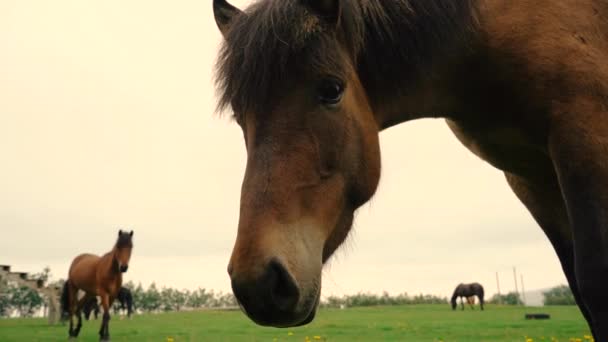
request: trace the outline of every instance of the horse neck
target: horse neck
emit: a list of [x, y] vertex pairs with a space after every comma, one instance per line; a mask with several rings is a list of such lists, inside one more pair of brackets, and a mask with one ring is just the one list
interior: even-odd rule
[[456, 288], [453, 293], [452, 297], [451, 298], [451, 302], [454, 303], [459, 295], [459, 290], [460, 289]]
[[104, 271], [105, 273], [113, 278], [117, 278], [122, 279], [122, 274], [118, 269], [115, 262], [116, 262], [116, 258], [115, 257], [117, 252], [117, 248], [115, 246], [114, 248], [103, 256], [102, 257], [103, 264], [104, 264], [106, 268]]
[[452, 97], [446, 95], [452, 92], [446, 85], [451, 84], [451, 70], [463, 60], [467, 58], [471, 48], [478, 40], [476, 19], [477, 13], [477, 0], [464, 0], [460, 1], [446, 0], [392, 1], [376, 0], [371, 2], [382, 8], [383, 19], [374, 18], [373, 10], [367, 12], [365, 35], [365, 44], [358, 59], [358, 69], [360, 78], [366, 90], [380, 127], [386, 128], [399, 123], [417, 118], [442, 116], [456, 106]]
[[457, 286], [453, 293], [451, 300], [451, 302], [455, 302], [457, 298], [457, 297], [465, 295], [464, 294], [463, 287], [462, 283], [461, 285]]

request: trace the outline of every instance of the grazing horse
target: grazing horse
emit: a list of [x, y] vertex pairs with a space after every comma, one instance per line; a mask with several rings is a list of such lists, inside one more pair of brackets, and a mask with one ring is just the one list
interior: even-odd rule
[[471, 297], [466, 297], [467, 303], [472, 307], [470, 308], [474, 309], [475, 300], [475, 296], [469, 296]]
[[[101, 304], [104, 312], [99, 334], [101, 340], [105, 341], [109, 340], [109, 332], [110, 308], [122, 285], [122, 273], [127, 272], [133, 246], [132, 239], [133, 231], [127, 232], [120, 230], [118, 234], [118, 238], [112, 250], [100, 257], [92, 254], [81, 254], [74, 259], [70, 267], [68, 278], [64, 285], [62, 297], [62, 310], [68, 313], [70, 319], [69, 336], [74, 338], [78, 336], [82, 325], [82, 318], [81, 311], [86, 302], [97, 296], [101, 297]], [[79, 289], [86, 294], [79, 300], [77, 295]], [[77, 315], [78, 323], [74, 327], [74, 315]]]
[[115, 314], [118, 314], [120, 310], [127, 310], [127, 317], [130, 319], [133, 311], [133, 300], [131, 291], [125, 287], [121, 287], [119, 291], [116, 299], [118, 300], [118, 306], [114, 305]]
[[475, 297], [476, 295], [478, 299], [480, 304], [481, 310], [484, 310], [484, 291], [483, 286], [478, 283], [464, 284], [460, 283], [455, 289], [453, 295], [451, 299], [451, 305], [454, 311], [457, 306], [457, 298], [461, 297], [462, 310], [464, 310], [464, 297], [473, 310], [474, 309]]
[[259, 0], [243, 11], [222, 0], [212, 1], [216, 23], [224, 38], [217, 63], [218, 110], [232, 109], [236, 123], [241, 127], [248, 158], [241, 190], [238, 232], [228, 268], [233, 291], [246, 314], [258, 324], [283, 327], [306, 324], [314, 318], [319, 301], [322, 266], [345, 240], [351, 228], [355, 210], [372, 198], [380, 177], [379, 131], [418, 118], [443, 118], [459, 140], [474, 154], [505, 173], [507, 182], [544, 231], [555, 250], [577, 302], [598, 341], [608, 341], [608, 131], [608, 1], [599, 0]]

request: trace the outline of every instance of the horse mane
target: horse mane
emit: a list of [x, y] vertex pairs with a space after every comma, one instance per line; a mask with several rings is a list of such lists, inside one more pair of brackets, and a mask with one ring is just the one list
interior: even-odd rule
[[[261, 0], [250, 6], [241, 14], [232, 19], [219, 54], [216, 66], [216, 82], [219, 92], [218, 108], [220, 112], [231, 105], [237, 112], [250, 110], [257, 112], [268, 110], [273, 96], [279, 96], [285, 81], [297, 73], [342, 77], [346, 69], [336, 45], [337, 38], [350, 56], [354, 67], [359, 70], [363, 83], [374, 90], [381, 84], [388, 89], [426, 71], [438, 54], [447, 53], [454, 42], [468, 36], [475, 22], [474, 0], [362, 0], [340, 1], [341, 13], [336, 29], [329, 25], [304, 5], [302, 0]], [[396, 65], [401, 66], [401, 70], [394, 70]]]
[[451, 298], [451, 302], [454, 303], [459, 295], [459, 292], [464, 285], [465, 287], [465, 284], [463, 283], [459, 283], [461, 284], [457, 285], [453, 292], [453, 294]]

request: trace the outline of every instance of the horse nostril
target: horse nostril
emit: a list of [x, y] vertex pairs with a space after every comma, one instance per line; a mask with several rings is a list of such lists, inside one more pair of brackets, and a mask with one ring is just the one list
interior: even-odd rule
[[128, 267], [128, 265], [121, 265], [120, 267], [120, 271], [124, 273], [125, 272], [127, 271]]
[[239, 272], [238, 268], [233, 269], [230, 276], [233, 292], [239, 304], [249, 317], [259, 324], [276, 326], [293, 324], [292, 320], [300, 301], [300, 292], [295, 280], [283, 264], [276, 260], [272, 260], [264, 266], [263, 270], [260, 274], [254, 275]]
[[268, 275], [270, 295], [274, 305], [281, 310], [286, 311], [291, 311], [297, 305], [299, 298], [299, 291], [294, 279], [280, 262], [273, 260], [268, 264]]

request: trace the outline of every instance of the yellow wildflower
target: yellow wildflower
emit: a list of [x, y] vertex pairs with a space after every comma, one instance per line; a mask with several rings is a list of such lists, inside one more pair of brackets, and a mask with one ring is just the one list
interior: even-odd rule
[[319, 340], [321, 339], [321, 336], [316, 335], [312, 337], [314, 338], [312, 339]]
[[293, 334], [294, 333], [290, 331], [286, 334], [289, 336], [292, 336]]

